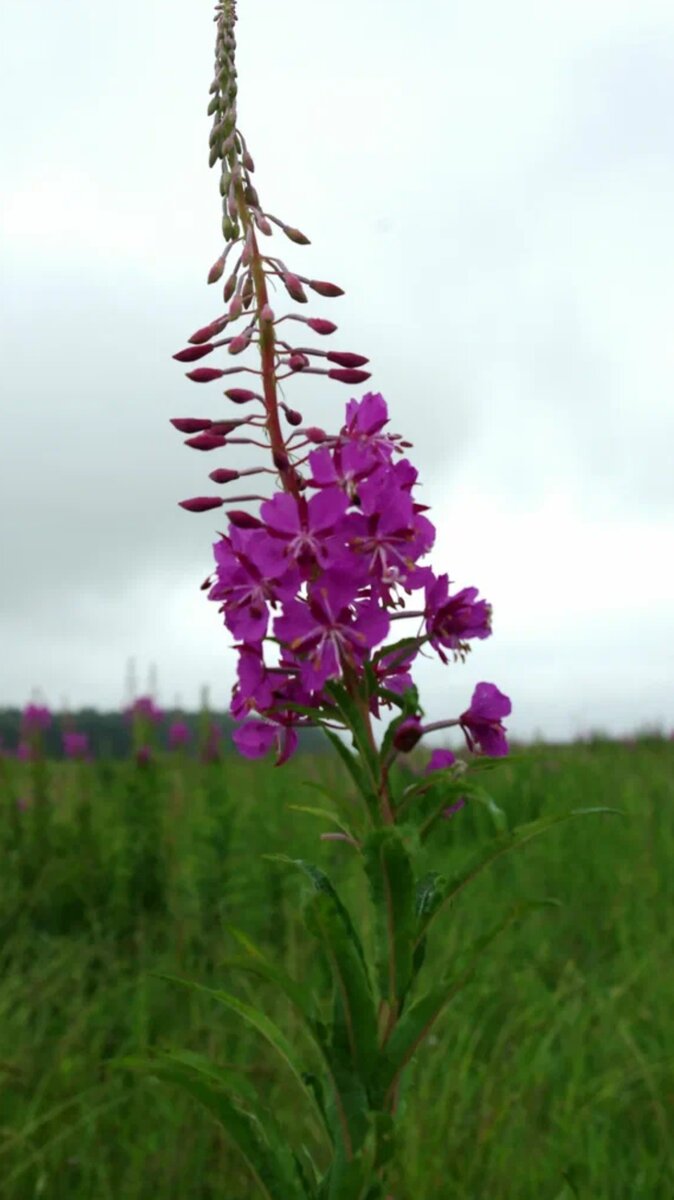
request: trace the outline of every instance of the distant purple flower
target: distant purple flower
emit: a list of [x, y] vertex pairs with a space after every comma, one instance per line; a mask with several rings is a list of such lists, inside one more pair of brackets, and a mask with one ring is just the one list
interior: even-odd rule
[[294, 752], [297, 746], [297, 734], [293, 728], [274, 724], [260, 720], [248, 720], [231, 735], [239, 751], [244, 757], [255, 759], [265, 756], [274, 745], [277, 751], [276, 765], [282, 765]]
[[186, 746], [190, 739], [190, 728], [184, 721], [178, 720], [171, 723], [168, 732], [168, 747], [173, 751]]
[[73, 759], [82, 759], [86, 758], [89, 752], [88, 736], [84, 733], [73, 731], [65, 731], [62, 738], [63, 746], [63, 751], [66, 758]]
[[154, 700], [151, 696], [140, 696], [134, 700], [130, 707], [126, 711], [128, 716], [148, 721], [154, 724], [160, 723], [163, 718], [163, 712], [159, 709]]
[[510, 714], [512, 708], [510, 699], [502, 693], [493, 684], [482, 682], [476, 685], [469, 709], [462, 713], [459, 719], [470, 750], [474, 750], [477, 745], [481, 753], [491, 756], [503, 756], [509, 752], [502, 719]]
[[456, 762], [456, 758], [453, 752], [448, 749], [437, 749], [433, 751], [424, 773], [428, 775], [440, 770], [444, 770], [452, 766]]
[[152, 760], [152, 748], [148, 745], [142, 745], [136, 750], [135, 757], [135, 761], [139, 767], [147, 767]]
[[207, 731], [206, 737], [201, 748], [200, 754], [200, 758], [203, 763], [216, 763], [220, 761], [221, 755], [221, 744], [222, 734], [220, 729], [216, 724], [211, 723]]
[[29, 737], [45, 730], [50, 726], [52, 719], [52, 715], [48, 707], [37, 705], [31, 703], [24, 708], [21, 721], [22, 732], [24, 737]]
[[32, 761], [35, 756], [35, 751], [29, 742], [22, 740], [17, 744], [16, 757], [19, 761], [25, 762]]

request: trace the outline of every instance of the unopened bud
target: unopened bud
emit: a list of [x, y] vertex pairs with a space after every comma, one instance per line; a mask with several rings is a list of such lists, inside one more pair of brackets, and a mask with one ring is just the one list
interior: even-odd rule
[[328, 440], [330, 435], [325, 431], [319, 427], [307, 427], [304, 431], [307, 440], [316, 444], [322, 443]]
[[255, 170], [254, 161], [248, 150], [245, 150], [242, 157], [242, 161], [244, 166], [247, 170], [251, 172]]
[[322, 335], [326, 335], [334, 333], [338, 327], [331, 321], [319, 318], [309, 318], [306, 323], [315, 332]]
[[340, 366], [350, 368], [357, 368], [369, 362], [369, 359], [361, 355], [348, 352], [334, 352], [330, 351], [326, 356], [329, 361], [337, 364]]
[[186, 373], [187, 377], [193, 381], [201, 383], [207, 383], [223, 377], [226, 372], [213, 368], [197, 368], [190, 372]]
[[220, 102], [219, 96], [213, 96], [208, 105], [207, 112], [207, 116], [212, 116], [218, 111]]
[[397, 728], [393, 736], [393, 744], [396, 749], [403, 753], [409, 753], [417, 744], [423, 735], [423, 730], [418, 717], [410, 717], [404, 719]]
[[226, 484], [239, 478], [240, 474], [238, 471], [224, 468], [219, 468], [209, 474], [209, 478], [217, 484]]
[[235, 403], [240, 404], [248, 402], [254, 399], [262, 399], [258, 394], [248, 389], [238, 388], [232, 388], [226, 390], [224, 394]]
[[274, 312], [269, 303], [265, 303], [260, 311], [260, 319], [264, 321], [271, 322], [275, 321], [275, 316]]
[[210, 324], [197, 330], [188, 340], [192, 344], [198, 345], [206, 342], [221, 332], [227, 323], [229, 317], [223, 316], [210, 323]]
[[371, 377], [371, 373], [349, 368], [334, 368], [327, 372], [328, 376], [333, 379], [349, 384], [355, 384], [363, 382]]
[[255, 529], [263, 527], [264, 523], [244, 510], [231, 510], [226, 513], [230, 521], [236, 528], [249, 529]]
[[228, 349], [229, 354], [234, 355], [241, 353], [247, 348], [250, 342], [250, 333], [246, 332], [234, 337], [229, 344]]
[[223, 297], [226, 303], [230, 301], [236, 289], [236, 285], [237, 279], [235, 271], [228, 278], [223, 290]]
[[224, 257], [222, 256], [217, 259], [210, 269], [207, 279], [208, 285], [217, 282], [222, 276], [224, 269]]
[[290, 357], [288, 363], [291, 370], [295, 372], [301, 371], [310, 365], [310, 359], [303, 353], [293, 353]]
[[174, 418], [169, 421], [180, 433], [191, 434], [204, 431], [210, 428], [212, 424], [211, 419], [183, 418]]
[[301, 413], [284, 405], [284, 410], [286, 418], [289, 424], [293, 426], [297, 426], [301, 425], [303, 418]]
[[209, 432], [220, 435], [225, 437], [232, 433], [239, 425], [247, 423], [244, 421], [240, 421], [235, 420], [231, 421], [223, 421], [213, 422], [210, 428]]
[[255, 215], [255, 222], [259, 230], [266, 236], [271, 236], [273, 231], [270, 223], [264, 214], [257, 212]]
[[244, 189], [244, 198], [247, 204], [255, 207], [259, 206], [259, 199], [258, 194], [255, 188], [251, 183], [247, 183]]
[[282, 277], [285, 287], [292, 299], [297, 302], [306, 303], [307, 297], [300, 280], [297, 276], [291, 273], [284, 273]]
[[212, 345], [193, 345], [173, 355], [174, 360], [181, 362], [190, 362], [195, 361], [211, 353], [216, 348]]
[[238, 293], [233, 297], [229, 306], [229, 315], [231, 319], [236, 319], [241, 313], [243, 306], [242, 296]]
[[190, 512], [202, 512], [222, 506], [224, 502], [220, 497], [195, 497], [179, 502], [179, 506]]
[[222, 447], [226, 444], [226, 440], [224, 436], [213, 434], [210, 431], [197, 434], [196, 436], [186, 439], [186, 445], [201, 451], [208, 451]]
[[326, 281], [309, 280], [309, 287], [322, 296], [332, 298], [338, 297], [344, 294], [344, 290], [335, 285]]
[[287, 237], [296, 244], [305, 245], [311, 244], [309, 239], [299, 230], [295, 228], [283, 225], [282, 228]]

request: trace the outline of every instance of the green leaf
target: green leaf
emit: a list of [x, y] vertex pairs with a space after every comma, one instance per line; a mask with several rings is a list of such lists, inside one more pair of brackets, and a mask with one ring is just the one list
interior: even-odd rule
[[471, 801], [476, 802], [482, 806], [489, 812], [498, 833], [503, 833], [507, 832], [508, 826], [507, 818], [505, 813], [486, 790], [471, 783], [465, 791]]
[[312, 815], [320, 819], [326, 820], [335, 825], [351, 839], [355, 840], [355, 836], [351, 829], [342, 821], [338, 815], [328, 810], [316, 807], [292, 804], [287, 806], [289, 810], [304, 813], [308, 815]]
[[375, 831], [368, 836], [363, 847], [365, 867], [376, 917], [377, 952], [380, 993], [394, 1011], [399, 1013], [412, 977], [412, 959], [416, 928], [414, 879], [409, 855], [398, 829], [390, 826]]
[[369, 784], [356, 756], [349, 750], [334, 732], [323, 725], [323, 731], [344, 764], [358, 791], [364, 797], [369, 795], [371, 789]]
[[451, 972], [410, 1005], [395, 1028], [386, 1046], [386, 1065], [383, 1071], [382, 1086], [390, 1092], [395, 1086], [402, 1071], [425, 1038], [445, 1007], [471, 978], [485, 949], [518, 917], [526, 911], [543, 905], [558, 904], [558, 901], [544, 901], [521, 902], [513, 906], [505, 917], [489, 931], [474, 941], [453, 960]]
[[606, 807], [590, 808], [573, 810], [564, 814], [548, 816], [519, 827], [494, 839], [486, 849], [481, 849], [458, 874], [436, 889], [431, 903], [424, 914], [420, 916], [417, 931], [417, 944], [423, 939], [431, 923], [442, 908], [459, 894], [467, 884], [496, 859], [509, 852], [527, 843], [554, 826], [578, 816], [601, 814], [614, 814], [623, 815], [618, 810]]
[[289, 1068], [297, 1081], [303, 1093], [314, 1103], [314, 1095], [305, 1083], [305, 1073], [296, 1062], [293, 1049], [278, 1026], [258, 1009], [230, 993], [167, 974], [157, 972], [157, 977], [176, 983], [208, 996], [219, 1004], [240, 1016], [261, 1034], [277, 1052]]
[[159, 1062], [152, 1065], [152, 1073], [159, 1078], [176, 1085], [201, 1103], [223, 1127], [244, 1158], [266, 1200], [308, 1200], [312, 1195], [298, 1171], [296, 1159], [276, 1125], [271, 1114], [256, 1106], [250, 1113], [234, 1102], [219, 1088], [200, 1074], [177, 1064]]

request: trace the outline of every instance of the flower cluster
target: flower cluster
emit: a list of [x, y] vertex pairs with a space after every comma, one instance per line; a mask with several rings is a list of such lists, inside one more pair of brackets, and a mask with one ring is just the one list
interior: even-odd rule
[[[368, 723], [397, 702], [402, 709], [392, 742], [394, 753], [407, 753], [431, 727], [461, 726], [470, 750], [499, 755], [507, 751], [502, 722], [511, 704], [492, 684], [479, 683], [468, 709], [454, 720], [424, 727], [410, 671], [417, 655], [426, 647], [444, 662], [467, 654], [470, 642], [490, 634], [490, 608], [473, 587], [453, 592], [448, 575], [436, 575], [423, 561], [433, 545], [435, 530], [414, 493], [418, 474], [404, 453], [411, 445], [389, 431], [385, 399], [373, 392], [349, 401], [339, 434], [303, 424], [303, 417], [283, 399], [283, 382], [301, 374], [319, 375], [351, 386], [370, 378], [364, 355], [297, 344], [293, 329], [308, 330], [322, 340], [338, 330], [334, 322], [297, 311], [277, 312], [270, 302], [272, 289], [287, 294], [295, 307], [307, 305], [310, 292], [327, 299], [344, 295], [337, 285], [298, 274], [261, 245], [278, 227], [293, 244], [306, 245], [309, 238], [265, 209], [253, 182], [254, 162], [237, 122], [235, 0], [221, 0], [216, 9], [216, 57], [207, 113], [213, 118], [209, 147], [210, 166], [219, 163], [224, 248], [207, 274], [210, 285], [223, 280], [224, 311], [195, 331], [174, 359], [190, 366], [186, 376], [198, 385], [224, 381], [224, 396], [238, 414], [215, 419], [192, 416], [171, 419], [191, 449], [206, 453], [242, 444], [271, 452], [268, 463], [241, 470], [219, 467], [210, 472], [209, 479], [221, 488], [250, 475], [278, 481], [275, 494], [245, 493], [230, 497], [228, 503], [256, 506], [227, 509], [228, 525], [215, 547], [216, 575], [205, 582], [210, 599], [218, 602], [238, 651], [238, 674], [231, 713], [243, 722], [233, 738], [242, 754], [255, 758], [275, 747], [279, 764], [297, 747], [297, 729], [306, 723], [349, 725], [334, 712], [334, 686], [344, 686], [353, 703], [366, 708]], [[181, 507], [193, 513], [219, 509], [227, 503], [219, 493], [181, 500]], [[405, 618], [419, 622], [415, 634], [389, 641], [393, 622]], [[229, 377], [243, 372], [252, 377], [250, 387], [228, 386]], [[228, 366], [195, 365], [219, 350]]]
[[[347, 404], [344, 426], [336, 437], [315, 429], [312, 440], [319, 445], [306, 455], [306, 486], [298, 496], [281, 490], [261, 504], [258, 517], [238, 509], [229, 512], [229, 529], [214, 546], [216, 570], [208, 598], [218, 603], [238, 651], [238, 677], [231, 708], [236, 718], [259, 717], [246, 720], [233, 737], [241, 753], [254, 758], [276, 747], [279, 762], [286, 761], [297, 745], [297, 728], [312, 720], [305, 712], [329, 709], [331, 700], [327, 685], [348, 676], [358, 683], [368, 670], [377, 682], [368, 699], [372, 714], [413, 687], [411, 669], [415, 656], [428, 644], [445, 663], [448, 652], [464, 656], [472, 639], [490, 635], [490, 608], [473, 587], [453, 593], [447, 575], [437, 576], [422, 562], [432, 547], [436, 531], [414, 495], [418, 474], [404, 454], [401, 439], [386, 432], [388, 413], [383, 396], [371, 392]], [[510, 710], [506, 697], [493, 709], [497, 688], [481, 683], [471, 706], [457, 721], [465, 731], [469, 746], [501, 755], [507, 749], [500, 719]], [[386, 647], [393, 622], [409, 617], [419, 622], [416, 633]], [[409, 745], [400, 729], [399, 750], [411, 749], [425, 730], [416, 716]], [[407, 603], [412, 593], [422, 593], [421, 607], [410, 609]]]

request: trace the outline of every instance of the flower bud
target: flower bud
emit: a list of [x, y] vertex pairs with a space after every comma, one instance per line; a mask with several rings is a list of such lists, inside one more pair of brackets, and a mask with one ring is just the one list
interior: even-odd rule
[[349, 384], [355, 384], [363, 382], [371, 377], [371, 373], [353, 369], [346, 368], [342, 369], [338, 368], [334, 368], [327, 372], [328, 376], [333, 379]]
[[332, 298], [338, 297], [344, 294], [344, 290], [335, 285], [326, 281], [309, 280], [309, 287], [322, 296]]
[[337, 329], [337, 325], [330, 321], [319, 318], [309, 318], [306, 323], [315, 332], [322, 335], [326, 335], [334, 333]]
[[251, 339], [251, 335], [249, 332], [245, 332], [234, 337], [229, 344], [228, 349], [229, 354], [234, 355], [241, 353], [248, 347]]
[[283, 273], [282, 278], [287, 291], [291, 298], [297, 302], [307, 303], [307, 296], [298, 277], [291, 273]]
[[241, 425], [246, 423], [245, 421], [237, 420], [230, 420], [228, 421], [217, 421], [212, 423], [209, 432], [215, 435], [220, 435], [226, 437]]
[[244, 510], [231, 510], [226, 513], [233, 527], [244, 529], [255, 529], [263, 527], [263, 522], [258, 519]]
[[223, 290], [223, 297], [226, 303], [230, 301], [235, 291], [237, 279], [235, 271], [228, 278]]
[[220, 256], [212, 266], [209, 272], [207, 279], [208, 285], [217, 282], [221, 277], [224, 271], [224, 256]]
[[266, 236], [271, 236], [273, 231], [270, 223], [264, 214], [257, 212], [255, 215], [255, 222], [259, 230]]
[[325, 431], [319, 427], [307, 427], [304, 431], [307, 440], [316, 444], [320, 444], [330, 439], [330, 435]]
[[287, 237], [296, 244], [305, 245], [311, 244], [309, 239], [299, 230], [295, 228], [283, 225], [282, 228]]
[[212, 423], [211, 419], [181, 418], [173, 418], [170, 422], [179, 432], [189, 434], [205, 431], [211, 427]]
[[240, 404], [248, 402], [254, 399], [263, 399], [258, 394], [247, 389], [239, 388], [231, 388], [226, 390], [224, 394], [235, 403]]
[[185, 443], [188, 446], [203, 451], [208, 451], [226, 446], [226, 437], [209, 432], [203, 432], [187, 439]]
[[179, 506], [190, 512], [202, 512], [222, 506], [224, 503], [223, 499], [216, 497], [196, 497], [179, 502]]
[[357, 368], [369, 362], [369, 359], [361, 355], [348, 352], [328, 352], [326, 356], [329, 361], [337, 364], [340, 366], [348, 368]]
[[272, 322], [275, 320], [275, 316], [274, 312], [269, 303], [265, 303], [260, 311], [260, 319], [267, 322]]
[[243, 303], [241, 295], [237, 293], [233, 297], [229, 306], [229, 315], [231, 319], [236, 319], [241, 313], [243, 307]]
[[284, 405], [284, 410], [288, 423], [293, 426], [297, 426], [301, 425], [303, 418], [301, 413]]
[[249, 181], [244, 188], [244, 199], [249, 206], [255, 207], [259, 206], [259, 199], [258, 194], [254, 186]]
[[247, 149], [243, 152], [242, 161], [245, 168], [249, 171], [253, 172], [255, 169], [254, 165], [254, 161]]
[[393, 736], [393, 744], [395, 749], [403, 753], [409, 753], [417, 744], [423, 735], [423, 729], [418, 717], [410, 717], [404, 719], [397, 728]]
[[186, 376], [193, 381], [201, 383], [211, 382], [224, 376], [225, 372], [214, 368], [197, 368], [190, 372], [186, 373]]
[[208, 341], [222, 331], [227, 323], [228, 317], [224, 316], [215, 320], [208, 325], [200, 328], [188, 339], [189, 343], [196, 345], [202, 344]]
[[214, 482], [218, 484], [226, 484], [239, 478], [240, 474], [238, 471], [224, 468], [218, 468], [209, 474], [209, 478]]
[[181, 362], [190, 362], [195, 361], [211, 353], [216, 347], [212, 345], [193, 345], [173, 355], [174, 360]]
[[306, 354], [300, 352], [291, 354], [287, 364], [293, 372], [301, 371], [310, 365], [310, 361]]

